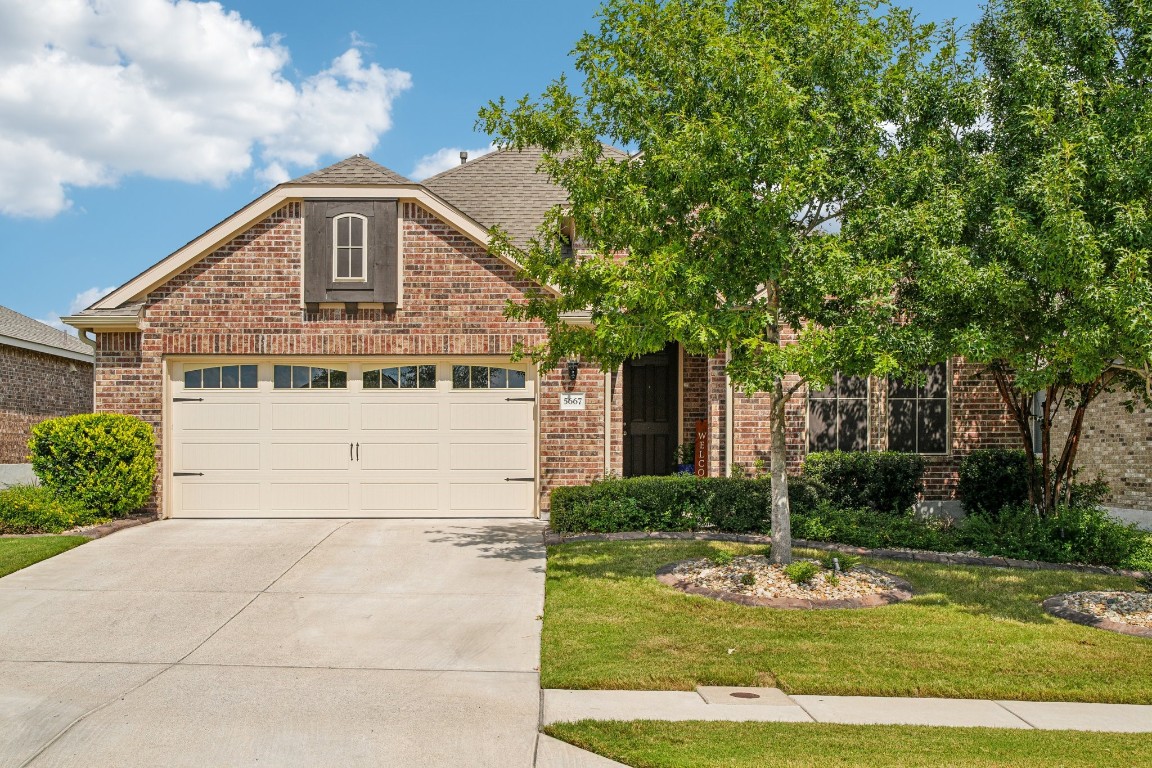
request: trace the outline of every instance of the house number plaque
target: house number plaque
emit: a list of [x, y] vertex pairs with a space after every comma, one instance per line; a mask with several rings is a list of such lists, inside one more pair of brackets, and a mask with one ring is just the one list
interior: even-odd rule
[[586, 398], [585, 393], [562, 393], [560, 396], [560, 410], [585, 410], [585, 406]]

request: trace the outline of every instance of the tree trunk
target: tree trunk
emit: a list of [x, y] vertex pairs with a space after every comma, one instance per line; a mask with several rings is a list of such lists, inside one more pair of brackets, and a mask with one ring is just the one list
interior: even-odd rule
[[790, 528], [790, 507], [788, 487], [787, 464], [786, 425], [785, 419], [787, 396], [783, 380], [776, 377], [771, 395], [771, 439], [770, 458], [771, 480], [771, 559], [773, 563], [786, 565], [792, 562], [792, 546]]
[[[1053, 467], [1053, 440], [1052, 431], [1057, 411], [1066, 391], [1056, 385], [1047, 388], [1041, 419], [1040, 461], [1036, 471], [1028, 473], [1029, 504], [1042, 515], [1052, 515], [1062, 498], [1067, 504], [1071, 499], [1071, 486], [1075, 473], [1075, 464], [1087, 409], [1099, 394], [1106, 389], [1115, 374], [1107, 370], [1100, 378], [1087, 384], [1079, 385], [1079, 396], [1059, 458]], [[1023, 446], [1030, 456], [1036, 451], [1029, 424], [1030, 394], [1017, 391], [1004, 369], [993, 369], [992, 373], [1001, 397], [1019, 429]]]

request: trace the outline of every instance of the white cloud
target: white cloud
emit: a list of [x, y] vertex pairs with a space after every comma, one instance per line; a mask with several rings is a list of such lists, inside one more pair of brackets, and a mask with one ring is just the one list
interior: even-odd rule
[[62, 322], [61, 317], [74, 314], [88, 307], [114, 290], [115, 286], [104, 288], [94, 286], [77, 294], [73, 299], [67, 312], [62, 315], [56, 312], [49, 312], [47, 318], [38, 318], [39, 321], [45, 324], [75, 335], [76, 331]]
[[359, 38], [327, 68], [296, 83], [285, 77], [291, 56], [275, 36], [267, 36], [235, 12], [225, 10], [219, 3], [184, 0], [0, 0], [0, 214], [49, 217], [68, 207], [68, 188], [107, 185], [130, 173], [188, 182], [222, 184], [255, 166], [258, 179], [284, 181], [291, 166], [315, 166], [324, 155], [340, 156], [370, 151], [391, 124], [392, 102], [412, 84], [409, 73], [365, 61]]
[[492, 144], [486, 147], [475, 149], [466, 149], [459, 147], [447, 147], [421, 157], [408, 177], [418, 182], [449, 169], [460, 163], [459, 155], [462, 150], [468, 152], [469, 162], [496, 149], [496, 145]]

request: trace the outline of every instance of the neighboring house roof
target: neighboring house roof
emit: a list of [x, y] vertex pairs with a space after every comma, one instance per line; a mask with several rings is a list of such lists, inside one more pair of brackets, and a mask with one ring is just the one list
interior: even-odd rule
[[390, 169], [376, 163], [362, 154], [357, 154], [326, 167], [287, 182], [291, 185], [310, 185], [411, 184], [411, 181]]
[[17, 347], [52, 355], [91, 362], [93, 357], [92, 349], [76, 337], [0, 305], [0, 344]]
[[[514, 246], [525, 250], [551, 208], [567, 202], [567, 191], [552, 182], [546, 174], [537, 170], [543, 155], [542, 149], [533, 148], [524, 150], [500, 149], [455, 167], [422, 181], [423, 185], [486, 227], [499, 226], [507, 232]], [[624, 151], [605, 145], [605, 156], [627, 159], [629, 155]]]

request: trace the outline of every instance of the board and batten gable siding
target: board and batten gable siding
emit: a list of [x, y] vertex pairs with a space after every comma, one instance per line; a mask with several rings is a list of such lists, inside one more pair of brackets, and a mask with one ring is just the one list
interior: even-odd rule
[[[543, 340], [545, 331], [539, 323], [512, 321], [503, 315], [507, 301], [521, 299], [528, 286], [511, 267], [489, 255], [485, 249], [415, 203], [402, 204], [402, 270], [401, 307], [395, 312], [365, 308], [349, 318], [342, 309], [323, 309], [306, 317], [302, 309], [303, 205], [290, 202], [151, 293], [145, 303], [140, 334], [98, 333], [96, 410], [134, 413], [152, 424], [156, 431], [160, 479], [167, 471], [163, 457], [164, 367], [166, 358], [189, 356], [298, 356], [323, 359], [336, 356], [511, 355], [519, 342], [529, 346]], [[604, 474], [603, 374], [592, 368], [582, 370], [579, 386], [588, 396], [587, 411], [560, 412], [561, 370], [541, 371], [538, 417], [540, 436], [539, 506], [546, 511], [550, 490], [559, 483], [581, 482]], [[161, 509], [159, 480], [152, 508]]]
[[91, 363], [61, 357], [0, 343], [0, 425], [0, 464], [22, 464], [28, 462], [28, 443], [32, 426], [47, 418], [90, 412], [93, 405], [93, 367]]

